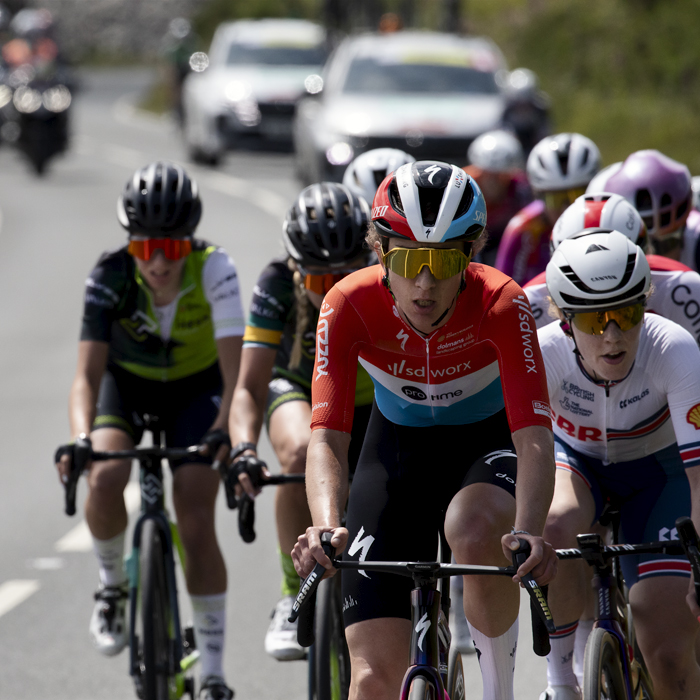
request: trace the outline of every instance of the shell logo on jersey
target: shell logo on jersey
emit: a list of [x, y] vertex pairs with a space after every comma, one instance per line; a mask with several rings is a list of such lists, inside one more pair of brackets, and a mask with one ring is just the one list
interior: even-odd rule
[[329, 325], [328, 318], [335, 310], [328, 304], [324, 302], [319, 313], [319, 318], [317, 334], [317, 341], [316, 382], [322, 376], [328, 376], [327, 368], [329, 364], [329, 356], [328, 341]]
[[688, 411], [687, 418], [687, 422], [693, 425], [696, 430], [700, 430], [700, 404], [697, 404]]

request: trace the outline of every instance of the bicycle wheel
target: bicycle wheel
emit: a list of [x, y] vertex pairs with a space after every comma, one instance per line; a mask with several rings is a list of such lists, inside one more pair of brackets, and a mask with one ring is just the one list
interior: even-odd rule
[[454, 643], [450, 648], [448, 664], [447, 689], [450, 700], [465, 700], [466, 696], [462, 658], [461, 654]]
[[315, 642], [310, 653], [313, 672], [312, 679], [314, 686], [312, 696], [319, 700], [347, 700], [349, 692], [350, 678], [350, 661], [342, 617], [342, 596], [340, 586], [340, 575], [321, 582], [317, 592]]
[[433, 683], [423, 676], [416, 676], [411, 682], [408, 694], [408, 700], [437, 700], [437, 691]]
[[148, 519], [143, 523], [140, 548], [140, 589], [141, 643], [140, 656], [143, 700], [169, 700], [169, 681], [168, 677], [170, 653], [169, 624], [170, 617], [169, 600], [167, 587], [162, 536], [154, 520]]
[[602, 628], [594, 628], [590, 635], [586, 646], [584, 660], [584, 693], [583, 700], [628, 700], [626, 690], [619, 645], [617, 638]]

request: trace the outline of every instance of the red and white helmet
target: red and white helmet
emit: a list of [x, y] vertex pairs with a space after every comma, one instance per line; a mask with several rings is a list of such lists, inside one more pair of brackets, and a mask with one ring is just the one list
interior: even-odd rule
[[647, 230], [641, 216], [632, 204], [624, 196], [603, 192], [592, 194], [586, 194], [579, 197], [564, 211], [555, 224], [552, 233], [550, 244], [552, 254], [563, 240], [573, 238], [586, 229], [598, 228], [614, 230], [624, 233], [633, 242], [645, 250], [647, 243]]
[[374, 198], [372, 209], [372, 220], [381, 236], [400, 237], [427, 243], [436, 243], [451, 240], [473, 241], [477, 239], [486, 225], [486, 205], [479, 186], [463, 169], [455, 165], [437, 161], [420, 161], [403, 165], [381, 183]]

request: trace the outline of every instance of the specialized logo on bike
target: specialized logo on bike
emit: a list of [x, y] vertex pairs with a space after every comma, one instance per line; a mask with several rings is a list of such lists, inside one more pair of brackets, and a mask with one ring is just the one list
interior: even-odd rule
[[162, 481], [158, 479], [155, 475], [150, 474], [146, 476], [141, 489], [142, 496], [147, 503], [152, 504], [156, 503], [163, 495], [163, 488]]
[[418, 636], [418, 646], [421, 651], [423, 651], [423, 647], [424, 639], [432, 623], [428, 618], [428, 614], [426, 611], [416, 626], [415, 631]]
[[700, 404], [695, 404], [689, 411], [687, 415], [687, 422], [693, 425], [696, 430], [700, 430]]

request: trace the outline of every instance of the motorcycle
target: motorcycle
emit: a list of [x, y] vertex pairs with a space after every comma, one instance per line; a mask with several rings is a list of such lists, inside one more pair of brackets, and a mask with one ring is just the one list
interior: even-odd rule
[[72, 100], [72, 92], [58, 73], [48, 78], [38, 77], [31, 65], [23, 65], [8, 73], [0, 84], [0, 137], [3, 141], [14, 145], [25, 154], [37, 175], [44, 174], [48, 162], [52, 157], [65, 151], [68, 145], [69, 110]]

